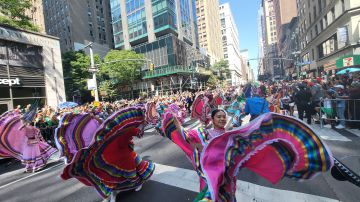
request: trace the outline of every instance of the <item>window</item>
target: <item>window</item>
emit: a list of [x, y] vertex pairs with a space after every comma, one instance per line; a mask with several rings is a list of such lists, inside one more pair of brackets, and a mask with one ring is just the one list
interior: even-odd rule
[[342, 12], [343, 14], [345, 11], [345, 5], [344, 0], [341, 0]]
[[331, 10], [332, 22], [335, 21], [335, 9], [334, 6]]
[[327, 15], [325, 15], [323, 21], [324, 27], [325, 29], [328, 25]]

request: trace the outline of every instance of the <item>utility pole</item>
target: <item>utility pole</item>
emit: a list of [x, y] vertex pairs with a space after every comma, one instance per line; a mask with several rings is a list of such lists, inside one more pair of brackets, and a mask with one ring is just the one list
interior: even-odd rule
[[89, 47], [90, 57], [90, 67], [89, 71], [93, 73], [93, 81], [95, 85], [94, 94], [96, 103], [97, 102], [99, 102], [98, 88], [97, 85], [96, 74], [97, 70], [94, 63], [94, 59], [92, 47], [93, 42], [90, 42], [89, 44], [84, 47], [84, 49], [87, 47]]

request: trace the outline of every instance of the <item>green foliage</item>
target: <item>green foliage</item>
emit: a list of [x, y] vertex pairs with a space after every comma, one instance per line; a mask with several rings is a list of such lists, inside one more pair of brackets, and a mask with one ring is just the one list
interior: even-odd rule
[[[89, 93], [87, 89], [87, 79], [92, 78], [91, 75], [93, 75], [89, 72], [90, 62], [90, 57], [86, 55], [81, 51], [76, 52], [74, 51], [71, 51], [64, 53], [62, 57], [65, 86], [66, 94], [68, 100], [72, 100], [72, 96], [74, 95], [74, 92], [79, 91], [82, 98], [86, 97]], [[94, 56], [95, 63], [98, 63], [100, 61], [100, 57], [97, 55]]]
[[219, 83], [220, 83], [218, 78], [212, 73], [211, 73], [209, 78], [207, 82], [207, 86], [211, 88], [211, 89], [215, 89]]
[[130, 85], [131, 90], [133, 85], [136, 80], [140, 79], [140, 72], [141, 68], [145, 63], [144, 56], [133, 51], [123, 50], [112, 50], [104, 57], [104, 62], [101, 66], [100, 73], [104, 75], [108, 75], [113, 82], [114, 83], [126, 85]]
[[214, 64], [211, 69], [212, 69], [212, 70], [216, 75], [217, 73], [217, 75], [221, 81], [222, 81], [226, 80], [229, 76], [230, 75], [230, 71], [228, 61], [222, 59], [222, 60], [219, 61]]
[[39, 28], [33, 24], [32, 23], [29, 17], [25, 15], [25, 11], [31, 8], [32, 6], [30, 0], [0, 0], [0, 13], [3, 14], [0, 18], [0, 22], [1, 24], [5, 24], [13, 27], [18, 28], [24, 29], [32, 31], [39, 31]]
[[104, 57], [104, 63], [102, 64], [100, 69], [101, 73], [105, 73], [109, 75], [109, 77], [117, 81], [121, 84], [132, 84], [135, 80], [140, 78], [140, 71], [141, 67], [145, 64], [144, 60], [144, 56], [133, 51], [123, 50], [112, 50]]
[[107, 98], [108, 100], [113, 101], [116, 97], [117, 95], [116, 88], [112, 81], [110, 80], [105, 80], [100, 83], [99, 88], [101, 97]]

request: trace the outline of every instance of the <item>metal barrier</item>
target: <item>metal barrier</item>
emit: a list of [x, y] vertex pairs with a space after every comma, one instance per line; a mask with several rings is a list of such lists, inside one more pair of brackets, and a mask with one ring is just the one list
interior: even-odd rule
[[[342, 99], [338, 98], [340, 99], [325, 99], [321, 100], [320, 105], [320, 112], [319, 110], [320, 118], [320, 123], [322, 129], [324, 121], [330, 121], [336, 122], [334, 121], [345, 122], [360, 122], [360, 99]], [[343, 114], [340, 113], [343, 111]]]

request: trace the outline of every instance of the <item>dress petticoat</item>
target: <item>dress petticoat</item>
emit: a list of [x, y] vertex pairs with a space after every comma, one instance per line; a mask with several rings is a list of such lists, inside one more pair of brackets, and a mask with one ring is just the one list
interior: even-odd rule
[[[295, 118], [269, 113], [262, 115], [246, 125], [235, 130], [227, 132], [210, 140], [209, 134], [205, 129], [201, 128], [193, 130], [183, 130], [180, 132], [176, 129], [172, 114], [165, 112], [162, 125], [162, 129], [165, 136], [171, 140], [183, 150], [192, 163], [200, 178], [201, 195], [196, 199], [200, 201], [236, 201], [235, 195], [236, 189], [236, 176], [239, 170], [245, 167], [249, 169], [272, 183], [277, 183], [284, 177], [288, 177], [299, 180], [313, 178], [317, 173], [327, 171], [333, 166], [333, 159], [332, 155], [325, 145], [315, 133], [306, 124]], [[192, 146], [194, 143], [203, 145], [202, 152]]]
[[102, 197], [107, 198], [113, 190], [122, 191], [133, 189], [143, 184], [146, 180], [150, 178], [156, 166], [152, 162], [143, 160], [133, 151], [132, 137], [142, 134], [141, 127], [145, 122], [144, 107], [130, 107], [115, 113], [106, 120], [104, 122], [95, 133], [94, 142], [87, 148], [80, 149], [75, 155], [71, 163], [66, 166], [61, 176], [64, 179], [76, 178], [86, 185], [94, 187]]

